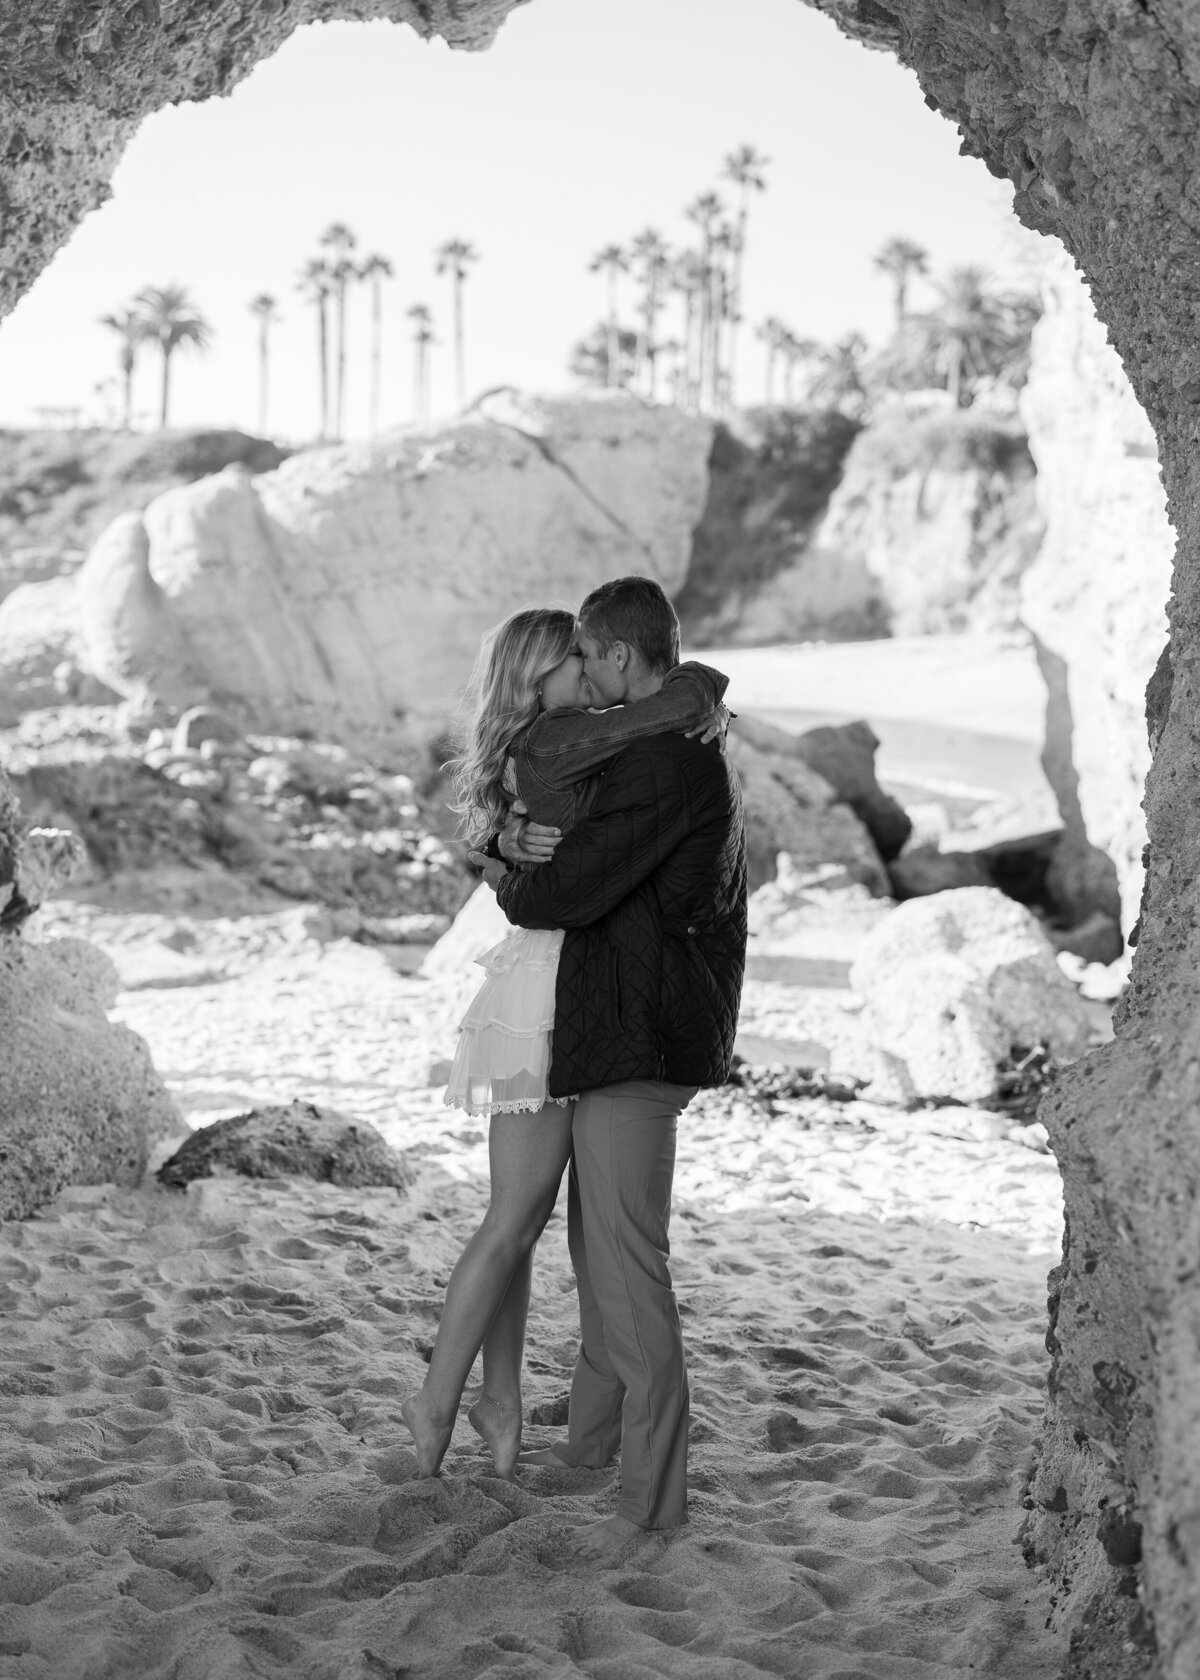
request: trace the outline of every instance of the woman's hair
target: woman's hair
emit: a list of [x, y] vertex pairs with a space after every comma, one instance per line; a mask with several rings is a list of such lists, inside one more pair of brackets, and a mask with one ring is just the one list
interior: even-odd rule
[[472, 842], [505, 824], [511, 801], [502, 784], [511, 742], [538, 715], [540, 681], [564, 661], [575, 637], [575, 617], [569, 610], [558, 608], [528, 608], [513, 614], [484, 636], [464, 697], [460, 714], [459, 738], [463, 744], [460, 753], [449, 761], [454, 796], [450, 807], [460, 815], [460, 831]]

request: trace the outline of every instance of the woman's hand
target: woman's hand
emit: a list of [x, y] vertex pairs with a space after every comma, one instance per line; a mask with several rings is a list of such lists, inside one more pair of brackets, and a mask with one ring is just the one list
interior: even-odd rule
[[480, 851], [470, 851], [468, 855], [468, 862], [478, 868], [484, 882], [495, 891], [500, 881], [504, 879], [508, 872], [508, 866], [502, 861], [495, 859]]
[[714, 710], [698, 724], [684, 731], [685, 737], [692, 738], [699, 736], [703, 745], [718, 738], [723, 742], [728, 730], [729, 722], [733, 715], [723, 703], [718, 702]]
[[529, 821], [526, 804], [518, 799], [512, 805], [509, 820], [500, 832], [497, 843], [502, 856], [513, 863], [541, 864], [549, 861], [562, 837], [562, 831], [557, 827]]

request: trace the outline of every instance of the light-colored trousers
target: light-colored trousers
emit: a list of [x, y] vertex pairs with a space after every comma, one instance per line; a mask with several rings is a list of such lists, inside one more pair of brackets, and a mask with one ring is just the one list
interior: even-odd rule
[[654, 1081], [627, 1081], [580, 1094], [574, 1112], [568, 1207], [568, 1238], [580, 1304], [581, 1345], [572, 1382], [566, 1447], [557, 1449], [565, 1460], [579, 1466], [601, 1467], [620, 1452], [621, 1486], [618, 1514], [646, 1529], [672, 1528], [687, 1521], [687, 1450], [689, 1394], [680, 1321], [668, 1267], [670, 1213], [678, 1118], [697, 1088]]

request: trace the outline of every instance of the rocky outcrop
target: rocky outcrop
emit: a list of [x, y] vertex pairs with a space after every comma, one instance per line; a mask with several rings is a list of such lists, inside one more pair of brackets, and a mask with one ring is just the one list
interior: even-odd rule
[[1068, 258], [1049, 262], [1043, 279], [1044, 314], [1035, 330], [1030, 375], [1020, 400], [1038, 470], [1037, 497], [1047, 525], [1043, 546], [1021, 584], [1021, 618], [1034, 635], [1049, 695], [1043, 764], [1063, 815], [1070, 854], [1062, 865], [1088, 880], [1105, 872], [1095, 848], [1112, 860], [1126, 932], [1136, 919], [1142, 888], [1142, 852], [1147, 836], [1140, 800], [1151, 761], [1145, 721], [1145, 691], [1167, 637], [1166, 607], [1174, 545], [1152, 428]]
[[923, 1098], [983, 1103], [996, 1094], [1001, 1065], [1040, 1047], [1056, 1063], [1073, 1061], [1087, 1048], [1089, 1024], [1081, 999], [1057, 967], [1054, 951], [1032, 915], [992, 887], [965, 887], [902, 903], [868, 935], [851, 970], [851, 985], [864, 999], [866, 1029], [884, 1064], [871, 1092], [904, 1102]]
[[708, 466], [708, 496], [694, 538], [686, 583], [675, 598], [687, 646], [742, 646], [820, 638], [864, 638], [883, 633], [885, 626], [878, 593], [865, 566], [816, 549], [811, 539], [825, 512], [860, 424], [837, 412], [779, 406], [746, 410], [717, 425]]
[[215, 1122], [193, 1133], [157, 1171], [157, 1180], [168, 1188], [182, 1189], [195, 1180], [223, 1173], [237, 1173], [254, 1179], [299, 1176], [350, 1188], [380, 1186], [405, 1191], [414, 1183], [415, 1173], [371, 1124], [316, 1105], [297, 1101], [282, 1106], [263, 1108]]
[[0, 777], [0, 1220], [25, 1217], [69, 1183], [138, 1182], [152, 1144], [179, 1128], [179, 1119], [141, 1039], [106, 1016], [119, 989], [115, 967], [96, 947], [74, 937], [31, 942], [16, 931], [51, 891], [70, 875], [82, 849], [72, 834], [46, 830], [22, 838], [16, 807]]
[[308, 451], [257, 479], [235, 468], [157, 499], [143, 515], [119, 518], [96, 544], [78, 577], [79, 624], [93, 672], [124, 694], [146, 689], [177, 706], [214, 694], [262, 728], [294, 731], [300, 724], [327, 735], [394, 728], [398, 719], [453, 711], [485, 629], [525, 601], [576, 604], [595, 583], [633, 570], [656, 578], [671, 593], [684, 581], [692, 530], [704, 503], [710, 423], [614, 393], [539, 401], [498, 391], [460, 421], [423, 432], [402, 430], [370, 444]]
[[969, 411], [913, 412], [898, 400], [860, 433], [848, 453], [842, 477], [811, 540], [809, 565], [839, 577], [862, 578], [882, 632], [900, 635], [1011, 628], [1016, 623], [1018, 581], [1037, 551], [1042, 525], [1033, 495], [1034, 470], [1022, 431], [1011, 423]]

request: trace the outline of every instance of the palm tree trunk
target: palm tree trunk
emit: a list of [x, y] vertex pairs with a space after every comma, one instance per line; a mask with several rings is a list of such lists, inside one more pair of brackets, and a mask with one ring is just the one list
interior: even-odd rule
[[728, 340], [726, 393], [730, 410], [734, 407], [736, 400], [738, 333], [742, 309], [742, 281], [745, 235], [748, 218], [748, 204], [749, 186], [743, 186], [742, 200], [739, 207], [732, 266], [730, 309]]
[[336, 348], [337, 355], [334, 424], [334, 436], [340, 440], [343, 434], [344, 399], [346, 362], [346, 302], [347, 284], [344, 279], [338, 282], [337, 299], [336, 328], [337, 339]]
[[122, 362], [123, 384], [123, 395], [124, 427], [126, 431], [132, 430], [133, 422], [133, 382], [134, 364], [133, 357], [129, 357]]
[[454, 288], [454, 333], [455, 345], [457, 410], [461, 413], [465, 408], [465, 374], [463, 312], [463, 275], [456, 270]]
[[774, 402], [774, 390], [776, 351], [776, 345], [773, 340], [768, 340], [766, 359], [765, 382], [765, 403], [769, 406]]
[[319, 380], [320, 415], [319, 442], [327, 439], [329, 415], [329, 382], [328, 327], [326, 302], [323, 297], [317, 301], [318, 328]]
[[168, 423], [169, 397], [169, 379], [171, 351], [164, 345], [162, 351], [160, 427], [165, 430]]
[[269, 356], [268, 333], [268, 323], [264, 316], [260, 323], [259, 350], [259, 392], [258, 431], [261, 438], [266, 436], [268, 405], [268, 364]]
[[606, 343], [606, 385], [612, 387], [618, 383], [619, 335], [617, 295], [617, 273], [615, 265], [610, 264], [608, 270], [608, 301]]
[[378, 432], [379, 414], [381, 366], [381, 287], [379, 278], [376, 274], [372, 279], [372, 333], [371, 356], [370, 413], [369, 424], [372, 437]]

